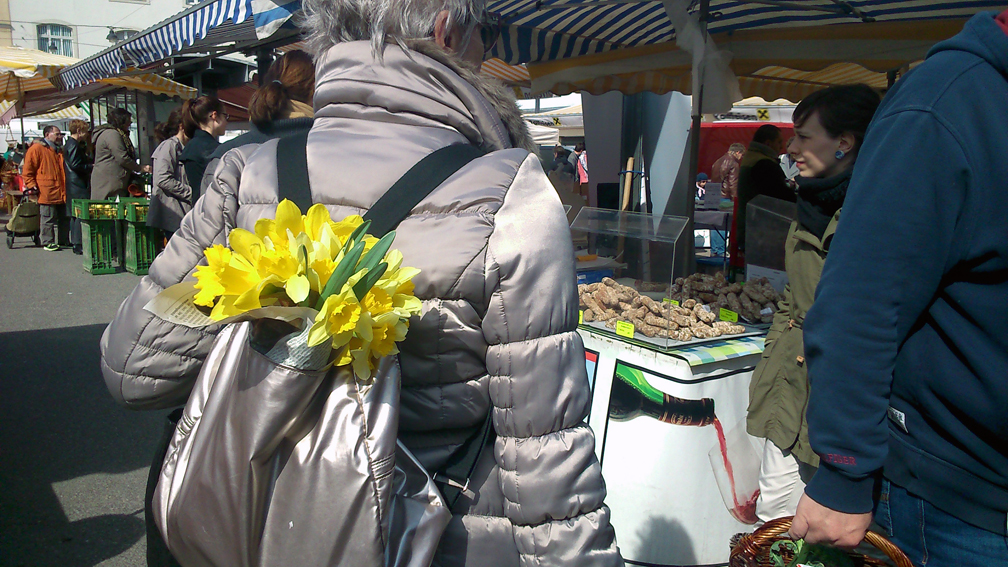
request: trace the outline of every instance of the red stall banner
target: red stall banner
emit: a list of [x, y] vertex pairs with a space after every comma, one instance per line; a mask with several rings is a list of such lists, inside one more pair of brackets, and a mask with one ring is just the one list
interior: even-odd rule
[[793, 124], [761, 121], [752, 121], [750, 122], [723, 122], [701, 123], [698, 170], [710, 176], [713, 163], [726, 153], [731, 144], [738, 142], [748, 147], [756, 130], [763, 125], [772, 124], [780, 128], [785, 142], [795, 134]]

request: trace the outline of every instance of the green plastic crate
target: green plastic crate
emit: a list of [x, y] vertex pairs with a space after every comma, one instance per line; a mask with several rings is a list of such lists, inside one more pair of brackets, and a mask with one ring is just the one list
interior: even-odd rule
[[117, 203], [118, 207], [118, 219], [137, 222], [137, 209], [142, 207], [143, 211], [142, 216], [139, 220], [142, 222], [146, 219], [146, 212], [149, 206], [149, 200], [144, 198], [120, 198]]
[[115, 202], [102, 200], [79, 200], [73, 200], [72, 205], [73, 216], [82, 220], [115, 220], [119, 215], [119, 208]]
[[130, 222], [145, 223], [149, 208], [148, 204], [132, 203], [125, 206], [125, 219]]
[[156, 256], [156, 241], [161, 238], [161, 231], [138, 222], [129, 222], [126, 227], [125, 262], [126, 271], [138, 275], [146, 275], [151, 264]]
[[115, 220], [82, 219], [83, 268], [93, 275], [116, 273], [116, 258], [113, 252], [113, 247], [115, 227]]

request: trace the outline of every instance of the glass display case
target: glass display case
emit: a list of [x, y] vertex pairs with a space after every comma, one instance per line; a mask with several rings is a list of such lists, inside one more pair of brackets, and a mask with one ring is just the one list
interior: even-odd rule
[[577, 215], [571, 226], [577, 262], [578, 293], [581, 312], [580, 323], [588, 329], [661, 350], [759, 333], [760, 329], [747, 327], [744, 322], [759, 323], [764, 303], [772, 302], [761, 283], [748, 284], [752, 295], [760, 296], [759, 308], [741, 284], [729, 284], [721, 273], [712, 275], [695, 274], [685, 278], [674, 278], [672, 268], [675, 263], [675, 246], [689, 222], [687, 217], [666, 216], [584, 207]]
[[797, 214], [797, 207], [795, 203], [763, 195], [759, 195], [750, 201], [746, 210], [746, 279], [750, 280], [764, 277], [768, 279], [776, 290], [782, 291], [787, 280], [785, 264], [785, 243], [791, 225]]

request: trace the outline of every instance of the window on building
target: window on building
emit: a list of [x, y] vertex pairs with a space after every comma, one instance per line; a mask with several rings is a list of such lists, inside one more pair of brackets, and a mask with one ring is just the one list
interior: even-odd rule
[[57, 24], [41, 24], [37, 26], [38, 45], [38, 49], [42, 51], [54, 54], [72, 57], [74, 56], [73, 39], [73, 31], [71, 27]]

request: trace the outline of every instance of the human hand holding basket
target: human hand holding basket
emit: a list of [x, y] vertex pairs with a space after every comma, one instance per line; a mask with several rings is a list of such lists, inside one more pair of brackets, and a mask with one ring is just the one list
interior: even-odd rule
[[[770, 520], [751, 534], [745, 534], [732, 544], [729, 562], [729, 567], [777, 567], [772, 557], [772, 552], [786, 561], [785, 566], [790, 565], [794, 558], [794, 553], [781, 545], [772, 550], [775, 543], [783, 541], [792, 541], [788, 534], [793, 516]], [[894, 565], [898, 567], [913, 567], [912, 563], [903, 552], [885, 537], [875, 532], [868, 531], [864, 539], [888, 558], [891, 563], [853, 551], [841, 551], [851, 560], [847, 565], [862, 566], [877, 566]], [[843, 567], [841, 566], [825, 565], [822, 567]]]

